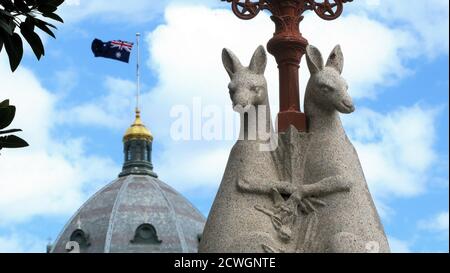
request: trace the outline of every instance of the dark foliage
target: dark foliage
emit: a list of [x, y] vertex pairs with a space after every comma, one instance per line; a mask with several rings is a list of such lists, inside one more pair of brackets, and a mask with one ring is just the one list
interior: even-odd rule
[[55, 13], [64, 0], [0, 0], [0, 53], [4, 47], [8, 55], [10, 64], [11, 70], [15, 71], [21, 62], [23, 55], [23, 44], [21, 36], [16, 31], [18, 28], [23, 37], [28, 43], [39, 61], [45, 54], [44, 46], [39, 36], [35, 31], [36, 27], [54, 38], [55, 38], [53, 31], [57, 27], [42, 19], [47, 18], [63, 23], [63, 19]]
[[16, 110], [15, 106], [9, 105], [9, 100], [6, 100], [0, 103], [0, 150], [4, 148], [18, 148], [27, 147], [28, 143], [24, 140], [14, 135], [5, 135], [8, 134], [23, 131], [19, 129], [15, 129], [3, 130], [11, 124], [15, 116]]

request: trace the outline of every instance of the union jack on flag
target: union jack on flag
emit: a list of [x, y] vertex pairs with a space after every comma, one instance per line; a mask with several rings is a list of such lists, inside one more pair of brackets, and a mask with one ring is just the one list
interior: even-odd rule
[[129, 52], [131, 52], [132, 48], [134, 44], [130, 42], [127, 42], [119, 40], [113, 40], [115, 41], [111, 41], [111, 47], [116, 48], [118, 48], [120, 50], [125, 50]]
[[96, 58], [97, 57], [103, 57], [112, 59], [128, 63], [129, 62], [130, 54], [134, 44], [133, 43], [120, 40], [115, 40], [107, 42], [104, 42], [96, 38], [92, 43], [92, 50]]

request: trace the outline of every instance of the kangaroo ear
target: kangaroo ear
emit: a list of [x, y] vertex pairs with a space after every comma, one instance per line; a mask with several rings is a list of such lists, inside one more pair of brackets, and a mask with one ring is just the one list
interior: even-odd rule
[[224, 66], [230, 77], [230, 79], [233, 75], [235, 73], [239, 70], [243, 68], [243, 67], [239, 60], [234, 54], [231, 50], [224, 48], [222, 51], [222, 61]]
[[264, 74], [265, 68], [266, 68], [267, 60], [266, 53], [264, 47], [260, 45], [255, 51], [252, 57], [249, 67], [250, 70], [258, 74]]
[[332, 67], [334, 68], [341, 74], [343, 70], [344, 60], [343, 53], [342, 53], [340, 45], [336, 45], [332, 52], [331, 52], [327, 62], [326, 65], [328, 67]]
[[311, 45], [308, 45], [306, 49], [306, 55], [307, 63], [309, 70], [311, 74], [314, 74], [324, 69], [323, 59], [321, 54], [319, 50], [315, 47]]

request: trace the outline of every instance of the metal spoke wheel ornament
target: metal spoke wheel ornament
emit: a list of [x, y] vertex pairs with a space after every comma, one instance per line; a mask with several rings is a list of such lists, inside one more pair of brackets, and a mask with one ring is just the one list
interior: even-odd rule
[[343, 10], [343, 2], [338, 0], [332, 0], [330, 4], [330, 0], [326, 0], [322, 2], [324, 3], [315, 3], [315, 7], [314, 10], [317, 15], [321, 18], [327, 20], [333, 20], [337, 18], [342, 14]]
[[232, 2], [232, 11], [241, 19], [248, 20], [254, 18], [258, 14], [261, 9], [261, 8], [258, 1], [258, 3], [251, 2], [250, 0], [245, 0], [245, 2], [235, 1]]

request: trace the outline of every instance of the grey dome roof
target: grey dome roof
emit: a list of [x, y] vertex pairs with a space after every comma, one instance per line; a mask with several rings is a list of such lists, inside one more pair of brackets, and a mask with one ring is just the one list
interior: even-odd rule
[[171, 187], [153, 176], [132, 174], [117, 179], [102, 189], [89, 199], [75, 214], [69, 221], [61, 232], [50, 252], [68, 253], [66, 246], [69, 241], [77, 241], [81, 248], [80, 252], [94, 253], [131, 252], [135, 253], [144, 252], [196, 252], [205, 221], [204, 216], [188, 201]]

